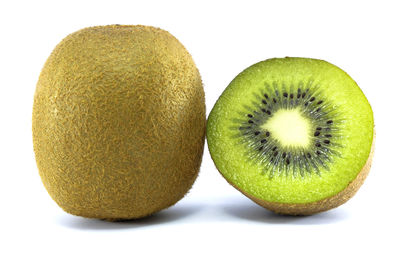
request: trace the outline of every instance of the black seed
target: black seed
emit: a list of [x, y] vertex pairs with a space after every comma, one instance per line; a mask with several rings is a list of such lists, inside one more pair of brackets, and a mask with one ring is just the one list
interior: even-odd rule
[[325, 128], [326, 131], [330, 131], [332, 129], [328, 127], [329, 128]]
[[323, 129], [321, 127], [317, 127], [316, 130], [320, 130], [319, 131]]
[[314, 144], [317, 146], [315, 147], [321, 147], [321, 144], [319, 143]]
[[320, 108], [319, 108], [315, 111], [318, 112], [322, 109]]
[[316, 154], [319, 155], [322, 153], [320, 151], [316, 151]]
[[268, 110], [265, 112], [269, 115], [271, 115], [271, 112]]
[[315, 99], [315, 97], [311, 97], [310, 101], [313, 102]]
[[255, 123], [251, 120], [249, 120], [248, 123], [253, 124], [251, 123]]
[[276, 146], [272, 149], [274, 151], [278, 148]]
[[285, 152], [282, 154], [282, 158], [285, 158], [286, 156], [286, 152]]
[[333, 122], [333, 120], [330, 120], [325, 123], [329, 124], [332, 124]]
[[330, 142], [330, 140], [325, 140], [323, 141], [325, 144], [329, 144]]
[[261, 142], [261, 143], [265, 143], [267, 140], [266, 139], [262, 139]]
[[266, 100], [262, 100], [263, 105], [264, 104], [267, 104]]
[[290, 163], [290, 161], [288, 157], [286, 160], [286, 164], [289, 165]]
[[273, 102], [276, 103], [278, 101], [274, 98], [273, 97]]
[[333, 136], [329, 134], [327, 134], [326, 133], [325, 137], [329, 138]]
[[317, 104], [319, 105], [320, 104], [324, 101], [320, 100]]
[[261, 111], [265, 113], [266, 113], [266, 109], [262, 108]]
[[297, 94], [297, 98], [300, 98], [301, 96], [301, 94]]
[[284, 92], [286, 93], [283, 93], [283, 95], [284, 97], [288, 97], [288, 93]]
[[294, 97], [294, 95], [292, 94], [290, 94], [290, 99], [293, 99]]
[[277, 156], [278, 155], [278, 151], [275, 151], [273, 155], [273, 156]]
[[308, 106], [309, 102], [307, 102], [303, 105], [305, 106]]
[[311, 154], [309, 153], [307, 153], [307, 157], [310, 158], [311, 158]]
[[266, 134], [267, 138], [268, 137], [270, 136], [270, 132], [267, 131]]
[[314, 136], [319, 136], [320, 134], [319, 130], [318, 132], [317, 130], [314, 134]]
[[257, 131], [254, 133], [256, 136], [260, 134], [260, 131]]
[[260, 151], [264, 148], [262, 147], [258, 148], [258, 150]]
[[306, 95], [306, 93], [303, 93], [302, 96], [303, 99]]
[[246, 129], [251, 129], [251, 126], [247, 126]]
[[251, 118], [254, 116], [251, 114], [246, 115]]
[[267, 94], [264, 94], [264, 96], [267, 100], [269, 98]]

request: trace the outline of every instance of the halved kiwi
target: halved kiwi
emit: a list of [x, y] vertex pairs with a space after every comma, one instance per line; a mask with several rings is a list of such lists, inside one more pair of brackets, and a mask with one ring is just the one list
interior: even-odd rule
[[278, 213], [294, 215], [307, 215], [327, 210], [341, 205], [354, 195], [359, 188], [369, 172], [373, 151], [374, 129], [373, 113], [368, 101], [354, 80], [339, 68], [325, 61], [305, 58], [278, 58], [260, 62], [246, 69], [232, 81], [217, 101], [208, 118], [207, 131], [207, 139], [210, 152], [217, 168], [229, 183], [260, 205]]

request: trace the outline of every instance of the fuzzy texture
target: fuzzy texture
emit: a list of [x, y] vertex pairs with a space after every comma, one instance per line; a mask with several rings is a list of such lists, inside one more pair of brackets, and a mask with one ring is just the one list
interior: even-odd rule
[[48, 59], [40, 75], [34, 99], [32, 126], [34, 150], [40, 175], [45, 186], [51, 196], [65, 211], [75, 215], [111, 220], [128, 219], [144, 217], [172, 205], [182, 198], [192, 185], [198, 173], [203, 153], [205, 134], [205, 99], [200, 75], [190, 55], [179, 41], [166, 31], [156, 28], [144, 26], [125, 26], [114, 25], [87, 28], [69, 35], [57, 46]]
[[370, 154], [367, 161], [362, 169], [353, 181], [349, 183], [347, 187], [343, 190], [335, 195], [321, 200], [309, 203], [302, 204], [294, 203], [287, 203], [271, 202], [262, 200], [255, 197], [245, 192], [239, 188], [232, 184], [235, 188], [248, 197], [256, 203], [276, 213], [286, 215], [292, 215], [296, 216], [301, 215], [310, 215], [326, 211], [337, 207], [347, 202], [351, 198], [355, 195], [364, 182], [370, 170], [374, 153], [375, 145], [375, 132], [374, 137], [373, 143]]

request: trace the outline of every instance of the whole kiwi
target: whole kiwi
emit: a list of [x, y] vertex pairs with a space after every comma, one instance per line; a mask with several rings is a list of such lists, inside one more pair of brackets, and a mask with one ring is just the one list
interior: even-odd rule
[[67, 212], [79, 216], [112, 220], [120, 220], [144, 217], [170, 206], [180, 200], [191, 187], [197, 176], [202, 158], [205, 136], [205, 100], [201, 77], [189, 53], [177, 39], [166, 31], [148, 26], [131, 26], [111, 25], [86, 28], [69, 35], [57, 45], [45, 64], [40, 75], [34, 98], [32, 125], [34, 151], [40, 175], [46, 189], [58, 205]]

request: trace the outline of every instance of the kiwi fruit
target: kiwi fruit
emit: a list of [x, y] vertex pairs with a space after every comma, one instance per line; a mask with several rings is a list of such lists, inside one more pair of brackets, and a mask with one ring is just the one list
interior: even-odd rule
[[207, 126], [207, 142], [213, 160], [217, 168], [226, 180], [245, 195], [260, 205], [277, 213], [291, 215], [308, 215], [328, 210], [343, 204], [353, 196], [362, 184], [370, 169], [374, 146], [374, 126], [373, 113], [368, 101], [354, 80], [339, 68], [325, 61], [305, 58], [276, 58], [257, 63], [244, 70], [229, 84], [216, 103], [209, 116]]
[[40, 176], [48, 192], [58, 205], [67, 212], [79, 216], [111, 220], [122, 220], [144, 217], [175, 204], [188, 192], [197, 177], [203, 153], [206, 125], [204, 92], [199, 72], [194, 63], [191, 56], [180, 42], [168, 32], [149, 26], [112, 25], [86, 28], [69, 35], [58, 44], [44, 65], [38, 81], [34, 98], [32, 125], [34, 151]]

